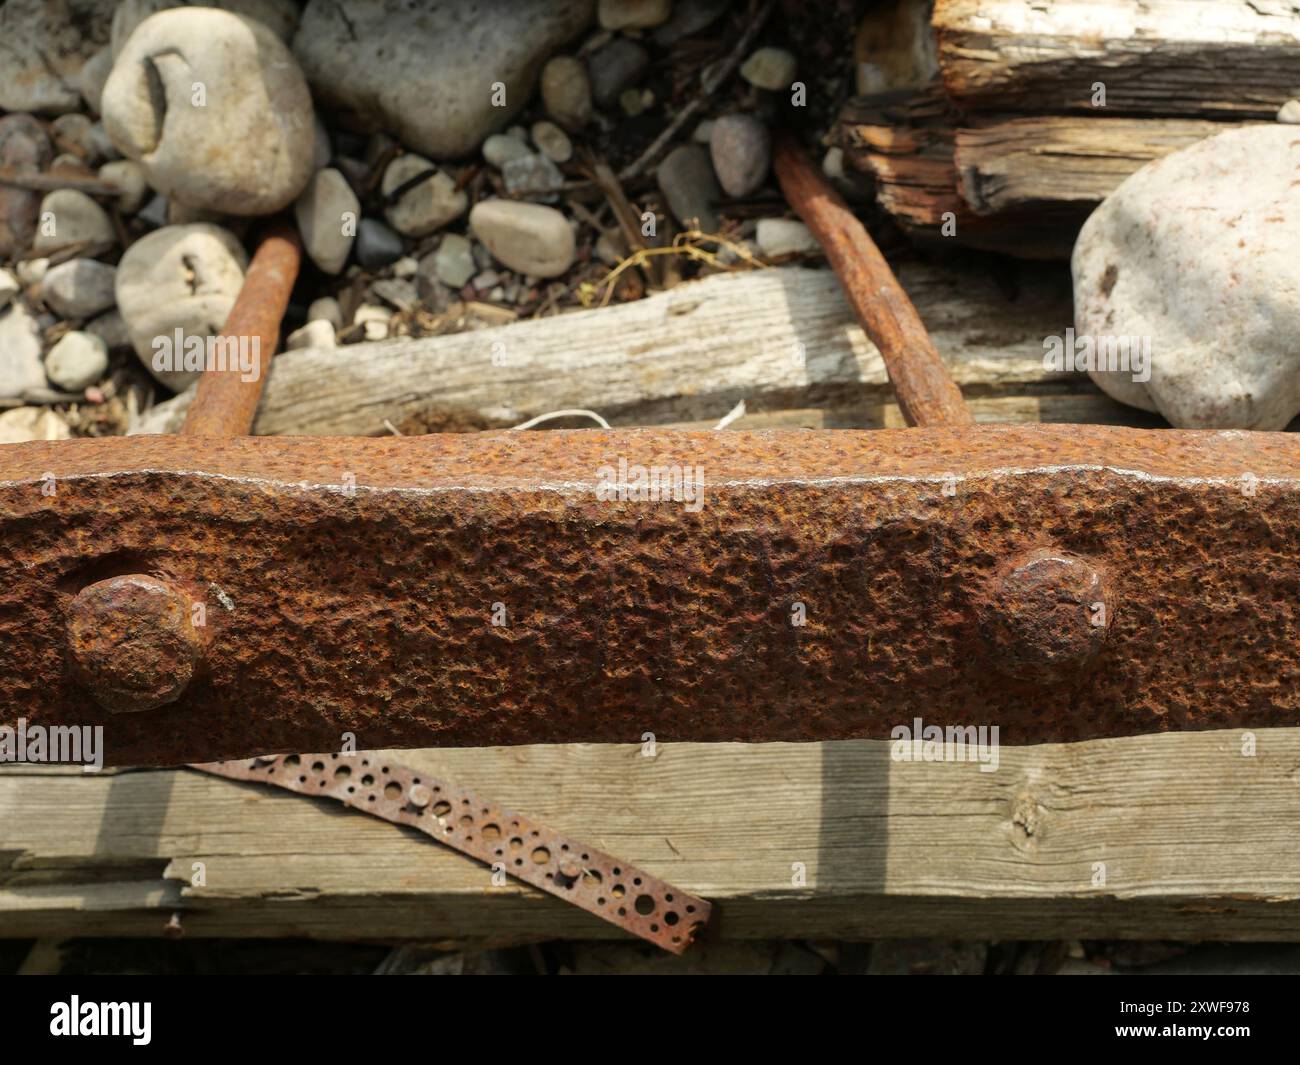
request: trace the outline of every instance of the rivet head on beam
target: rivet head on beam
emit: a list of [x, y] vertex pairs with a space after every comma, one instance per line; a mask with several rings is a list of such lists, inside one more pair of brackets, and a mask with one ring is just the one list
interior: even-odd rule
[[1102, 573], [1090, 561], [1068, 553], [1047, 549], [1036, 549], [1013, 558], [994, 573], [981, 606], [980, 622], [995, 651], [1000, 669], [1013, 676], [1038, 681], [1053, 681], [1069, 675], [1091, 660], [1103, 647], [1113, 620], [1114, 604]]
[[126, 575], [100, 581], [83, 588], [73, 601], [67, 620], [68, 645], [80, 681], [100, 705], [114, 714], [152, 710], [177, 700], [193, 679], [203, 657], [203, 630], [194, 624], [191, 598], [172, 584], [145, 575]]

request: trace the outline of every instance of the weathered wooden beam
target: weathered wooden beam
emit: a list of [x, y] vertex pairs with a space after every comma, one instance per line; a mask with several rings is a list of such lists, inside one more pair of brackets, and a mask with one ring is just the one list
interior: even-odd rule
[[[385, 419], [409, 433], [507, 427], [546, 411], [595, 407], [617, 426], [722, 418], [739, 399], [763, 401], [770, 407], [881, 402], [893, 394], [879, 353], [857, 324], [834, 274], [828, 270], [787, 267], [714, 276], [626, 304], [454, 335], [285, 352], [274, 359], [254, 430], [259, 435], [373, 435], [385, 433]], [[1047, 374], [1042, 367], [1043, 340], [1073, 323], [1069, 272], [1028, 269], [994, 276], [989, 270], [905, 263], [898, 275], [960, 386], [978, 393], [1014, 392], [1046, 380], [1078, 380]], [[178, 396], [148, 418], [148, 431], [176, 431], [188, 399]]]
[[1094, 207], [1131, 174], [1150, 161], [1244, 123], [1185, 118], [1119, 117], [1104, 115], [962, 115], [939, 99], [932, 88], [910, 96], [864, 97], [848, 102], [841, 116], [840, 139], [851, 166], [875, 178], [878, 202], [913, 236], [930, 243], [942, 241], [1034, 258], [1067, 259], [1080, 226]]
[[1300, 11], [1294, 4], [1269, 0], [1069, 0], [936, 0], [932, 23], [937, 36], [938, 61], [946, 93], [959, 106], [970, 109], [1035, 112], [1098, 112], [1098, 85], [1104, 86], [1105, 113], [1272, 118], [1283, 103], [1300, 95]]
[[[1300, 792], [1292, 778], [1300, 756], [1300, 729], [1175, 734], [1000, 750], [997, 771], [981, 772], [978, 764], [895, 761], [888, 742], [714, 745], [660, 743], [652, 759], [638, 745], [403, 751], [400, 760], [485, 792], [721, 904], [716, 934], [728, 937], [872, 937], [1300, 939]], [[8, 767], [0, 779], [0, 927], [7, 936], [156, 935], [177, 908], [188, 935], [435, 939], [480, 943], [618, 935], [610, 926], [514, 882], [495, 888], [487, 868], [382, 822], [278, 791], [177, 770], [86, 774]]]

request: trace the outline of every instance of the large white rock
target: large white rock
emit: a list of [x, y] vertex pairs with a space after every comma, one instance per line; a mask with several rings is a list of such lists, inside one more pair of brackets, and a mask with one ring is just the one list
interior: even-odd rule
[[[1076, 367], [1088, 344], [1115, 352], [1116, 369], [1084, 365], [1101, 388], [1120, 402], [1159, 412], [1176, 427], [1280, 430], [1300, 412], [1300, 260], [1295, 241], [1300, 228], [1300, 135], [1286, 125], [1260, 125], [1224, 132], [1148, 164], [1123, 182], [1090, 217], [1080, 232], [1073, 254]], [[1141, 366], [1142, 346], [1149, 343], [1149, 366]], [[1117, 338], [1128, 338], [1128, 359]]]
[[80, 74], [87, 60], [108, 42], [109, 29], [115, 6], [113, 0], [7, 0], [0, 4], [0, 111], [60, 114], [75, 110], [81, 105]]
[[408, 147], [438, 160], [474, 154], [487, 135], [502, 128], [531, 96], [540, 68], [551, 53], [589, 24], [593, 14], [594, 0], [512, 0], [491, 4], [446, 0], [309, 0], [292, 46], [321, 105], [335, 110], [361, 129], [390, 131]]
[[135, 352], [158, 381], [178, 392], [197, 380], [198, 373], [154, 368], [155, 341], [160, 338], [174, 339], [179, 328], [183, 342], [191, 337], [218, 336], [241, 288], [248, 258], [238, 240], [229, 231], [207, 223], [163, 227], [139, 239], [126, 251], [118, 265], [116, 296]]
[[278, 37], [260, 21], [209, 8], [180, 7], [156, 13], [136, 27], [119, 54], [102, 94], [103, 121], [113, 142], [123, 154], [144, 164], [151, 187], [181, 205], [239, 216], [267, 215], [284, 208], [300, 194], [313, 173], [314, 117], [310, 93], [295, 60]]

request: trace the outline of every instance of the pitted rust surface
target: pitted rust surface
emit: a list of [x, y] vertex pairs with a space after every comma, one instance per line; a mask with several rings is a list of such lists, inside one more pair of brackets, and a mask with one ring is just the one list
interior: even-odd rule
[[[123, 438], [0, 446], [0, 675], [6, 696], [2, 724], [103, 724], [109, 764], [199, 761], [271, 751], [337, 750], [348, 731], [362, 748], [640, 740], [807, 740], [883, 736], [918, 714], [939, 725], [999, 724], [1003, 743], [1033, 743], [1166, 730], [1295, 724], [1300, 714], [1300, 437], [1278, 433], [1150, 431], [1080, 426], [992, 427], [866, 432], [673, 433], [664, 431], [505, 433], [383, 440]], [[206, 609], [209, 665], [171, 706], [115, 717], [99, 709], [78, 681], [63, 633], [72, 600], [86, 584], [133, 571], [201, 587]], [[998, 653], [981, 622], [991, 584], [1012, 560], [1036, 551], [1063, 553], [1100, 573], [1115, 606], [1086, 666], [1044, 679], [1025, 678], [1016, 646]], [[698, 513], [675, 501], [601, 501], [598, 470], [628, 464], [701, 467], [705, 488]]]
[[297, 794], [335, 800], [360, 811], [421, 832], [440, 843], [489, 865], [495, 874], [504, 873], [577, 906], [673, 954], [683, 954], [710, 919], [712, 904], [636, 867], [445, 780], [436, 779], [374, 753], [336, 754], [298, 754], [193, 765], [195, 770], [231, 779], [281, 787]]

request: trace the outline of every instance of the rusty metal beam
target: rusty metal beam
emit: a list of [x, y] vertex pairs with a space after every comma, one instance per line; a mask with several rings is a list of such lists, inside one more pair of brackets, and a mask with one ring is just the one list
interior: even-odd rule
[[[6, 694], [0, 724], [103, 724], [109, 763], [177, 763], [282, 751], [337, 750], [348, 731], [362, 748], [639, 740], [810, 740], [884, 735], [918, 715], [934, 723], [999, 725], [1002, 743], [1030, 743], [1164, 730], [1296, 724], [1300, 712], [1300, 438], [1290, 434], [1152, 431], [1080, 426], [994, 426], [868, 432], [677, 433], [660, 431], [507, 433], [396, 439], [116, 438], [0, 447], [0, 685]], [[702, 503], [602, 498], [605, 483], [641, 469], [701, 475]], [[136, 573], [163, 589], [135, 589], [123, 630], [96, 642], [101, 582]], [[186, 602], [203, 617], [200, 640], [175, 629]]]

